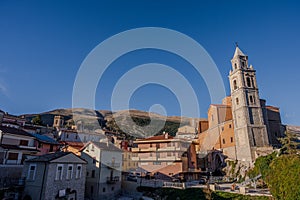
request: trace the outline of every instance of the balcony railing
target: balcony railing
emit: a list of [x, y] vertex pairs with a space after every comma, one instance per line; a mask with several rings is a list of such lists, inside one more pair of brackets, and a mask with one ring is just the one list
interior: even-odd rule
[[132, 152], [139, 152], [139, 148], [132, 148], [132, 150], [131, 148]]
[[181, 161], [181, 158], [176, 156], [166, 156], [168, 157], [163, 157], [157, 159], [160, 161]]
[[157, 148], [155, 147], [149, 147], [147, 148], [132, 148], [132, 152], [153, 152], [157, 150]]
[[10, 160], [0, 159], [0, 165], [22, 165], [23, 164], [21, 159], [15, 160]]
[[140, 158], [140, 161], [156, 161], [157, 160], [156, 157], [149, 157], [145, 158]]
[[106, 163], [106, 166], [109, 168], [119, 168], [120, 167], [120, 163], [116, 163], [112, 162], [110, 163]]
[[131, 160], [134, 161], [139, 161], [140, 160], [139, 157], [131, 157]]
[[120, 181], [120, 177], [119, 176], [115, 176], [113, 177], [107, 177], [107, 183], [110, 184], [115, 184], [115, 183]]

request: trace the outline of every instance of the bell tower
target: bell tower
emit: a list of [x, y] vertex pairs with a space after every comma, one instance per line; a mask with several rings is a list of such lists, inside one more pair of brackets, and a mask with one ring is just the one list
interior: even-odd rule
[[232, 110], [234, 125], [234, 130], [236, 145], [236, 156], [237, 160], [246, 162], [251, 163], [256, 159], [255, 153], [257, 148], [261, 147], [265, 147], [269, 146], [267, 129], [264, 120], [259, 96], [259, 92], [256, 80], [256, 72], [253, 68], [252, 65], [248, 66], [248, 56], [241, 51], [237, 45], [233, 57], [231, 61], [232, 65], [232, 69], [229, 76], [231, 93], [232, 103]]

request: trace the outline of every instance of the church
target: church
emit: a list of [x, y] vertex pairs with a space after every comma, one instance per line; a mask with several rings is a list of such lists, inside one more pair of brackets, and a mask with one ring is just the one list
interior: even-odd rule
[[266, 100], [260, 99], [259, 90], [256, 79], [256, 71], [253, 66], [248, 64], [248, 56], [244, 54], [237, 45], [231, 62], [232, 68], [229, 73], [230, 91], [230, 96], [225, 97], [221, 104], [213, 104], [209, 106], [207, 120], [199, 122], [198, 131], [199, 152], [203, 152], [211, 150], [220, 150], [230, 159], [237, 160], [251, 167], [257, 157], [271, 153], [274, 147], [278, 147], [280, 145], [278, 138], [283, 137], [284, 133], [284, 127], [281, 123], [280, 111], [278, 107], [270, 106], [266, 105]]

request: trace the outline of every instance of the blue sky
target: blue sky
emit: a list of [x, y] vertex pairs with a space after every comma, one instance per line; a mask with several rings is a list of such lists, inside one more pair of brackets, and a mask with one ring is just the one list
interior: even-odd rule
[[[249, 57], [249, 61], [257, 71], [257, 77], [260, 90], [260, 97], [266, 99], [268, 104], [280, 107], [283, 123], [300, 125], [299, 82], [300, 67], [298, 62], [300, 41], [300, 13], [298, 12], [300, 5], [297, 1], [194, 1], [145, 1], [141, 0], [121, 1], [24, 1], [2, 0], [0, 4], [0, 109], [15, 114], [42, 112], [57, 108], [70, 108], [72, 104], [72, 90], [77, 71], [88, 53], [100, 43], [111, 36], [129, 29], [143, 27], [162, 27], [172, 29], [184, 33], [202, 45], [214, 60], [222, 76], [227, 94], [229, 93], [228, 73], [231, 67], [230, 60], [234, 52], [236, 40], [241, 48]], [[110, 98], [114, 85], [122, 75], [132, 67], [146, 63], [156, 62], [171, 66], [187, 77], [200, 100], [201, 117], [206, 117], [206, 112], [210, 103], [221, 103], [219, 102], [210, 102], [208, 91], [204, 82], [200, 75], [195, 74], [190, 64], [172, 53], [156, 50], [140, 50], [123, 55], [113, 63], [99, 82], [96, 98], [96, 109], [110, 109]], [[132, 97], [130, 104], [132, 108], [147, 110], [154, 104], [160, 104], [164, 105], [168, 115], [180, 115], [179, 103], [172, 91], [158, 85], [146, 85], [137, 90]]]

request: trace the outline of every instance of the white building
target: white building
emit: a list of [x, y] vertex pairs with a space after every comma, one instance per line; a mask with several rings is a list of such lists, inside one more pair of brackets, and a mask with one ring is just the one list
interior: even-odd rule
[[85, 193], [87, 198], [92, 199], [111, 199], [115, 196], [119, 194], [121, 190], [121, 182], [122, 160], [122, 151], [111, 143], [106, 140], [106, 142], [90, 142], [85, 145], [81, 152], [81, 157], [88, 162], [87, 166], [86, 189]]

